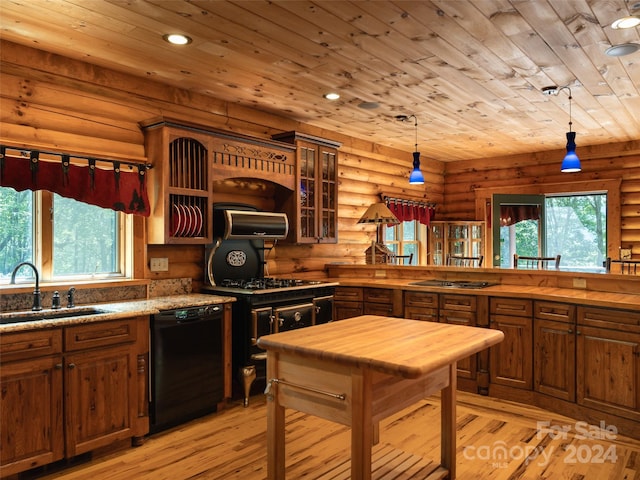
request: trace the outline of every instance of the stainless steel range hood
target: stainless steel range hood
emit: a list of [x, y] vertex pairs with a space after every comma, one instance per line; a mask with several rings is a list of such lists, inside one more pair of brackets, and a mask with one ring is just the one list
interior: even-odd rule
[[250, 239], [276, 240], [286, 238], [288, 233], [289, 225], [287, 215], [283, 213], [273, 213], [239, 210], [225, 210], [225, 231], [223, 239], [233, 239], [231, 240]]

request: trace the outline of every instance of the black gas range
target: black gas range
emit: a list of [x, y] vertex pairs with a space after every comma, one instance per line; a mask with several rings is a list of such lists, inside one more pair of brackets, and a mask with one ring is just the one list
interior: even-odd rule
[[[267, 278], [263, 279], [251, 279], [240, 282], [221, 282], [230, 286], [204, 286], [204, 293], [229, 296], [233, 296], [237, 299], [232, 305], [233, 318], [232, 329], [232, 346], [233, 368], [237, 374], [246, 407], [251, 393], [256, 393], [264, 388], [266, 375], [266, 352], [257, 346], [257, 341], [260, 336], [330, 322], [333, 314], [333, 296], [336, 283]], [[255, 286], [257, 282], [275, 282], [291, 286], [261, 288]]]
[[[202, 288], [204, 293], [236, 297], [232, 305], [232, 353], [233, 365], [246, 406], [253, 387], [255, 393], [264, 388], [266, 373], [266, 352], [257, 346], [257, 340], [260, 336], [330, 322], [333, 314], [333, 296], [336, 283], [290, 278], [277, 278], [264, 275], [266, 262], [265, 255], [269, 253], [277, 240], [286, 236], [288, 225], [285, 214], [262, 213], [249, 206], [234, 204], [214, 204], [214, 233], [215, 243], [207, 247], [206, 255], [205, 276], [209, 284]], [[265, 246], [270, 240], [272, 245]], [[220, 236], [216, 237], [216, 230]]]

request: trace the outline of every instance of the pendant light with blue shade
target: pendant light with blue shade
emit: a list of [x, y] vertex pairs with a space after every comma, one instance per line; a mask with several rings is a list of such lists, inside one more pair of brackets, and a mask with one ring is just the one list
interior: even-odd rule
[[572, 131], [572, 98], [571, 89], [567, 86], [562, 87], [552, 86], [550, 87], [544, 87], [542, 90], [543, 94], [548, 95], [558, 95], [561, 90], [566, 89], [569, 91], [569, 130], [566, 134], [567, 143], [566, 148], [567, 152], [561, 164], [561, 172], [566, 173], [573, 173], [581, 171], [581, 163], [575, 151], [576, 147], [575, 141], [576, 133]]
[[397, 115], [395, 118], [399, 121], [405, 122], [412, 118], [414, 119], [415, 133], [415, 150], [413, 153], [413, 169], [410, 175], [409, 180], [409, 184], [424, 184], [424, 177], [420, 169], [420, 154], [418, 151], [418, 126], [417, 117], [414, 115]]

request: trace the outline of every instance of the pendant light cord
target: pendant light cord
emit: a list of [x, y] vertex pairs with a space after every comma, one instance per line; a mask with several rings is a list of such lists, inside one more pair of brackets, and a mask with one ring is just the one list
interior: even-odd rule
[[572, 98], [571, 89], [568, 87], [564, 87], [567, 88], [569, 91], [569, 98], [568, 96], [569, 102], [569, 112], [570, 116], [569, 125], [569, 130], [571, 133], [572, 129]]

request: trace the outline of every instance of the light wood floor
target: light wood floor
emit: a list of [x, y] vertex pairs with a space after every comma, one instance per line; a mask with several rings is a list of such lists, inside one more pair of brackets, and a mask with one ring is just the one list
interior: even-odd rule
[[[640, 442], [619, 436], [613, 440], [576, 438], [585, 430], [574, 420], [541, 410], [517, 404], [459, 392], [457, 413], [458, 431], [457, 466], [459, 479], [534, 480], [640, 480]], [[266, 476], [266, 410], [262, 395], [253, 397], [248, 408], [233, 404], [223, 411], [149, 437], [143, 446], [105, 455], [82, 464], [40, 477], [47, 480], [133, 480], [237, 479], [242, 480], [264, 480]], [[287, 480], [318, 479], [332, 464], [349, 460], [349, 430], [345, 427], [287, 409], [286, 443], [287, 447]], [[392, 448], [404, 452], [409, 456], [439, 463], [439, 439], [440, 413], [438, 396], [417, 404], [384, 421], [380, 428], [380, 444], [373, 448], [379, 458]], [[540, 428], [538, 422], [547, 422], [552, 426], [567, 426], [566, 439], [559, 435], [554, 438]], [[389, 475], [388, 479], [408, 478]], [[494, 457], [501, 452], [507, 455]]]

